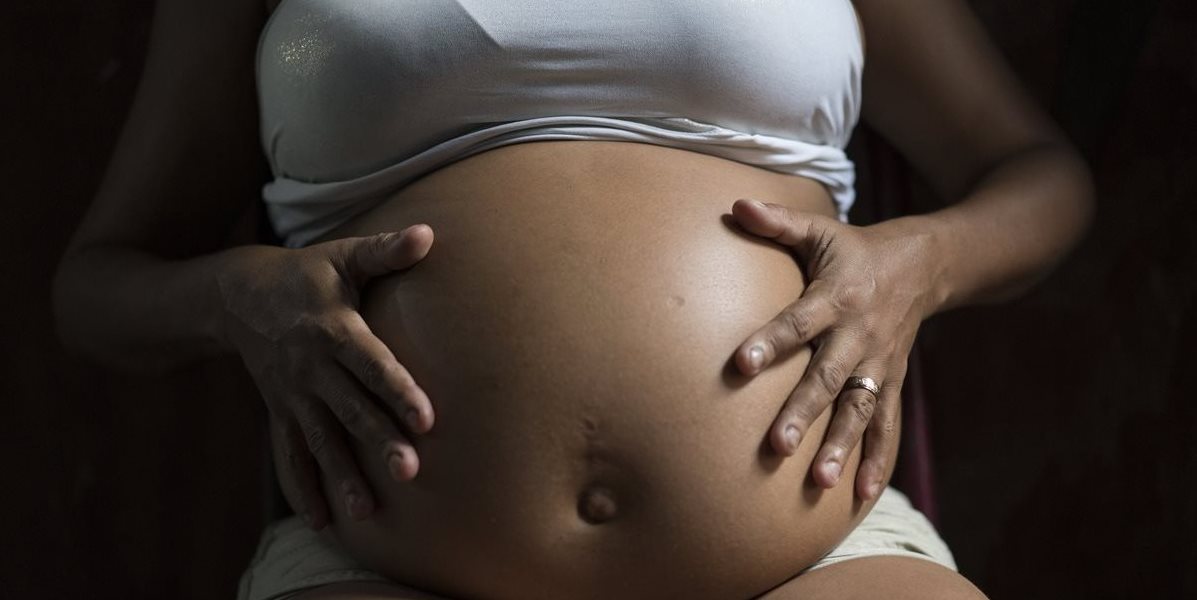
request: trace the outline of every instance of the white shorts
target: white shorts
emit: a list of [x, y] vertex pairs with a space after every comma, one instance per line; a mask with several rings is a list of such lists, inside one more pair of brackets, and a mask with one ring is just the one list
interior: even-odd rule
[[[326, 542], [320, 534], [311, 530], [297, 517], [293, 516], [271, 524], [265, 531], [250, 566], [242, 576], [237, 600], [285, 600], [315, 587], [340, 582], [391, 582], [388, 579], [361, 566], [337, 547]], [[926, 517], [912, 506], [906, 496], [892, 487], [887, 487], [865, 519], [838, 545], [806, 570], [812, 570], [849, 559], [873, 556], [908, 556], [935, 562], [956, 571], [957, 567], [950, 551]]]

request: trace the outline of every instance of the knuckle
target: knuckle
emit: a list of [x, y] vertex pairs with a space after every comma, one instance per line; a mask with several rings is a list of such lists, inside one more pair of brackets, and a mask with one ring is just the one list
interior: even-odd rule
[[875, 289], [875, 284], [871, 280], [859, 281], [843, 286], [838, 290], [839, 294], [839, 300], [846, 306], [850, 307], [859, 305], [871, 297]]
[[315, 340], [322, 340], [326, 338], [329, 332], [324, 322], [308, 312], [297, 317], [294, 323], [292, 330], [298, 342], [309, 342]]
[[349, 394], [342, 393], [330, 398], [329, 405], [334, 411], [340, 421], [346, 428], [351, 430], [355, 429], [363, 423], [364, 419], [364, 411], [361, 402]]
[[814, 325], [813, 320], [807, 311], [801, 309], [785, 311], [781, 316], [781, 325], [783, 330], [797, 339], [802, 340], [808, 339], [812, 332]]
[[836, 285], [828, 292], [828, 300], [832, 307], [838, 312], [842, 312], [853, 305], [854, 301], [854, 297], [850, 288], [842, 285]]
[[370, 414], [366, 412], [364, 401], [357, 396], [349, 393], [339, 393], [328, 399], [328, 406], [344, 428], [349, 431], [355, 436], [360, 436], [370, 425]]
[[830, 360], [822, 363], [816, 373], [816, 380], [824, 392], [832, 396], [837, 396], [846, 378], [845, 374], [846, 370], [839, 361]]
[[855, 394], [852, 400], [848, 402], [850, 409], [857, 420], [863, 423], [868, 423], [873, 415], [874, 409], [874, 403], [862, 394]]
[[309, 427], [304, 433], [304, 437], [310, 452], [316, 455], [321, 455], [328, 449], [328, 435], [324, 427]]
[[837, 286], [831, 293], [831, 300], [833, 304], [841, 312], [859, 315], [868, 311], [863, 310], [870, 304], [875, 292], [875, 287], [867, 283], [854, 282]]
[[390, 244], [397, 234], [388, 233], [371, 236], [364, 245], [367, 254], [374, 257], [384, 257], [388, 250]]
[[887, 355], [892, 354], [893, 340], [887, 339], [877, 327], [875, 323], [867, 322], [861, 328], [861, 335], [865, 344], [869, 347], [879, 351]]
[[295, 477], [301, 471], [302, 461], [301, 449], [296, 447], [296, 443], [292, 440], [288, 440], [287, 442], [283, 443], [280, 449], [282, 456], [284, 471]]
[[878, 433], [882, 440], [888, 441], [894, 439], [897, 429], [897, 421], [892, 418], [886, 418], [880, 425], [878, 429]]
[[368, 389], [377, 390], [382, 388], [385, 381], [390, 370], [389, 365], [378, 359], [373, 357], [365, 357], [362, 362], [360, 369], [359, 376]]
[[806, 401], [791, 401], [787, 407], [788, 413], [787, 420], [797, 426], [801, 432], [805, 432], [806, 426], [817, 418], [819, 411], [819, 407], [816, 402]]
[[353, 338], [349, 331], [347, 326], [339, 319], [331, 319], [320, 324], [315, 334], [315, 338], [328, 346], [338, 353], [351, 349], [353, 346]]

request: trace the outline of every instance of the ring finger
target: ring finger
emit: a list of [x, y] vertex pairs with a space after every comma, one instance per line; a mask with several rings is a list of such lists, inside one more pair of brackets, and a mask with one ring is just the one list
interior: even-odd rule
[[306, 402], [297, 407], [296, 414], [309, 448], [319, 464], [329, 486], [335, 489], [348, 516], [355, 520], [363, 520], [373, 512], [373, 500], [368, 487], [345, 440], [345, 432], [331, 411], [320, 402]]
[[[873, 361], [868, 361], [861, 364], [847, 381], [838, 396], [835, 412], [823, 445], [815, 460], [813, 474], [816, 483], [824, 488], [831, 488], [838, 483], [845, 464], [851, 454], [860, 442], [876, 408], [880, 388], [885, 377], [884, 364]], [[867, 388], [875, 385], [873, 391]]]
[[864, 346], [846, 334], [834, 333], [824, 342], [819, 343], [810, 364], [773, 423], [771, 436], [773, 446], [780, 455], [787, 456], [793, 455], [813, 422], [831, 406], [841, 389], [851, 366], [859, 364], [865, 350]]
[[289, 503], [311, 528], [319, 530], [328, 522], [328, 507], [320, 486], [318, 465], [309, 450], [300, 428], [294, 419], [271, 416], [272, 449], [280, 486]]
[[348, 433], [376, 452], [387, 465], [393, 480], [405, 481], [414, 477], [418, 468], [418, 458], [413, 445], [395, 424], [391, 417], [380, 408], [366, 390], [342, 368], [335, 366], [325, 371], [322, 377], [317, 378], [318, 383], [315, 392], [320, 395]]

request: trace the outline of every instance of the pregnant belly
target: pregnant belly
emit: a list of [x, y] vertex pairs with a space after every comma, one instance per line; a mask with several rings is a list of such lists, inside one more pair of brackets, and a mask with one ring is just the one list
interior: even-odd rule
[[632, 142], [527, 142], [482, 153], [425, 176], [370, 212], [327, 237], [360, 235], [428, 222], [437, 238], [427, 258], [406, 273], [376, 281], [363, 295], [363, 316], [430, 396], [437, 416], [432, 432], [415, 440], [422, 467], [415, 481], [395, 484], [374, 452], [357, 449], [381, 505], [373, 519], [356, 523], [340, 517], [331, 531], [351, 555], [400, 582], [457, 598], [748, 598], [781, 583], [834, 546], [871, 508], [854, 500], [851, 482], [860, 450], [846, 464], [845, 484], [821, 492], [807, 473], [831, 413], [822, 414], [794, 457], [783, 460], [767, 448], [766, 431], [809, 361], [809, 351], [796, 352], [751, 381], [738, 375], [729, 361], [739, 342], [801, 294], [805, 282], [795, 260], [781, 246], [740, 233], [730, 219], [730, 205], [743, 196], [832, 215], [827, 193], [814, 182], [686, 151]]

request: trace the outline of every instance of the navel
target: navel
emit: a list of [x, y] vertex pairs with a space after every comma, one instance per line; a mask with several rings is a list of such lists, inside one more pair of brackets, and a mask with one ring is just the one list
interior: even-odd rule
[[578, 508], [578, 514], [583, 521], [593, 525], [599, 525], [610, 521], [618, 514], [618, 507], [616, 498], [613, 492], [608, 488], [600, 486], [590, 486], [582, 491], [579, 497]]

